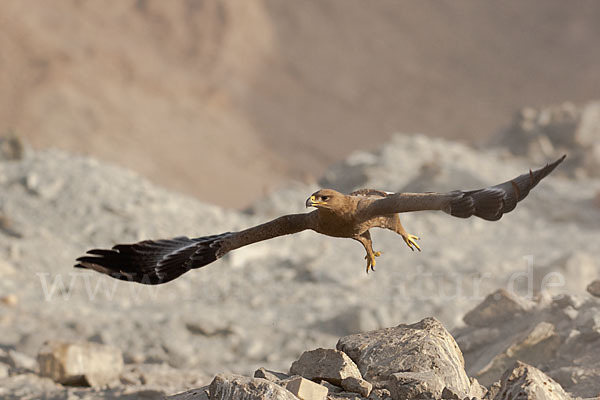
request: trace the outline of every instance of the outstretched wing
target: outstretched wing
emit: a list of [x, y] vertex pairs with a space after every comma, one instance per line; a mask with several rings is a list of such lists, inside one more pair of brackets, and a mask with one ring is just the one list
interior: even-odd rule
[[78, 258], [75, 267], [91, 269], [108, 275], [117, 279], [154, 285], [168, 282], [178, 277], [191, 269], [199, 268], [212, 262], [220, 257], [218, 250], [222, 248], [224, 242], [232, 233], [223, 234], [196, 238], [180, 237], [164, 240], [147, 240], [133, 244], [122, 244], [116, 245], [111, 249], [97, 249], [89, 250], [86, 255]]
[[97, 249], [89, 250], [86, 255], [78, 258], [75, 267], [91, 269], [117, 279], [153, 285], [169, 282], [190, 270], [202, 267], [213, 262], [231, 250], [264, 240], [313, 228], [314, 222], [314, 212], [312, 213], [288, 215], [254, 227], [238, 232], [229, 232], [217, 235], [195, 238], [181, 237], [165, 240], [148, 240], [133, 244], [119, 244], [110, 249]]
[[487, 188], [468, 191], [455, 191], [447, 193], [399, 193], [365, 203], [361, 210], [361, 218], [366, 220], [378, 216], [397, 213], [427, 210], [441, 210], [451, 215], [462, 218], [476, 216], [491, 221], [499, 220], [504, 214], [513, 210], [519, 201], [523, 200], [540, 181], [549, 174], [565, 159], [566, 155], [556, 161], [537, 170], [519, 176], [506, 182]]

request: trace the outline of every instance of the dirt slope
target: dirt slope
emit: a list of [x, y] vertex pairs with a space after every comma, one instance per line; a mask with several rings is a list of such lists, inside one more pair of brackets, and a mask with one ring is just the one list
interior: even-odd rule
[[421, 2], [381, 1], [370, 3], [343, 0], [290, 2], [273, 0], [247, 2], [143, 1], [98, 2], [67, 0], [47, 6], [46, 2], [9, 0], [0, 2], [0, 134], [12, 129], [38, 147], [54, 146], [92, 155], [135, 169], [169, 187], [227, 206], [242, 206], [286, 179], [320, 175], [327, 166], [355, 149], [373, 149], [395, 131], [420, 132], [468, 140], [486, 136], [510, 119], [511, 112], [524, 105], [539, 105], [571, 100], [582, 103], [600, 94], [600, 52], [596, 51], [600, 37], [600, 3], [589, 1]]
[[261, 139], [248, 124], [242, 111], [232, 104], [231, 97], [247, 84], [259, 64], [261, 48], [268, 47], [269, 30], [259, 9], [242, 5], [227, 10], [217, 3], [177, 2], [117, 2], [108, 7], [102, 2], [59, 1], [51, 8], [35, 2], [2, 2], [0, 40], [3, 50], [0, 67], [4, 72], [1, 79], [0, 132], [13, 129], [39, 147], [55, 146], [100, 157], [135, 169], [178, 190], [202, 196], [208, 200], [233, 205], [239, 202], [214, 194], [224, 192], [233, 196], [252, 191], [254, 186], [261, 187], [263, 175], [281, 178], [285, 173], [272, 168], [281, 164], [263, 148]]

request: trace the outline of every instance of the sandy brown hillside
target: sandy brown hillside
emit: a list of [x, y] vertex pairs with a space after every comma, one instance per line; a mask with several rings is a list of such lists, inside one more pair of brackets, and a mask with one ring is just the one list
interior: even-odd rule
[[538, 105], [570, 100], [580, 102], [597, 97], [600, 92], [600, 54], [597, 50], [600, 37], [600, 3], [592, 1], [416, 2], [379, 1], [371, 2], [334, 0], [292, 2], [273, 0], [247, 2], [153, 1], [119, 1], [109, 2], [64, 0], [59, 2], [7, 0], [0, 3], [0, 134], [12, 129], [38, 147], [55, 146], [86, 153], [136, 169], [163, 184], [212, 202], [239, 207], [290, 177], [318, 176], [327, 165], [357, 148], [374, 148], [394, 131], [417, 131], [469, 140], [490, 134], [521, 105]]

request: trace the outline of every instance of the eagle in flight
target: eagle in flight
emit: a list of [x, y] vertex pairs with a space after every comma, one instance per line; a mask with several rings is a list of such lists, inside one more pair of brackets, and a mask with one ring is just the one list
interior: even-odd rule
[[366, 271], [374, 270], [376, 259], [381, 253], [373, 250], [370, 229], [375, 228], [388, 229], [400, 235], [411, 250], [421, 250], [417, 243], [418, 237], [407, 232], [400, 222], [399, 213], [428, 210], [440, 210], [450, 215], [461, 218], [476, 216], [489, 221], [496, 221], [516, 207], [517, 203], [525, 198], [531, 189], [558, 166], [567, 156], [563, 156], [558, 160], [539, 169], [521, 175], [511, 180], [488, 188], [466, 191], [453, 191], [446, 193], [392, 193], [369, 189], [361, 189], [346, 195], [330, 189], [322, 189], [312, 194], [306, 201], [306, 207], [316, 207], [312, 212], [287, 215], [245, 230], [195, 238], [181, 237], [164, 240], [147, 240], [133, 244], [119, 244], [110, 249], [94, 249], [78, 259], [75, 267], [91, 269], [118, 279], [153, 285], [169, 282], [190, 270], [202, 267], [213, 262], [235, 249], [265, 240], [306, 230], [311, 230], [328, 236], [354, 239], [362, 244], [366, 252]]

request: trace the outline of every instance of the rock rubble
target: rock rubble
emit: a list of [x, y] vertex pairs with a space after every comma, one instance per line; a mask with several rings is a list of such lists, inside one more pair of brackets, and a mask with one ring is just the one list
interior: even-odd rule
[[[474, 379], [467, 379], [462, 388], [457, 385], [466, 375], [462, 363], [462, 355], [454, 340], [441, 324], [433, 318], [428, 318], [417, 323], [365, 333], [362, 342], [359, 334], [343, 337], [338, 341], [354, 356], [356, 363], [369, 372], [364, 377], [347, 376], [337, 386], [325, 380], [319, 384], [306, 378], [312, 375], [314, 380], [320, 381], [313, 371], [327, 371], [328, 375], [343, 376], [348, 364], [339, 362], [341, 350], [319, 349], [305, 352], [301, 357], [304, 377], [269, 371], [263, 368], [256, 371], [254, 378], [231, 374], [218, 374], [209, 385], [167, 397], [169, 399], [237, 400], [260, 399], [302, 400], [367, 399], [388, 399], [397, 400], [409, 398], [454, 399], [515, 399], [566, 399], [571, 398], [560, 385], [537, 368], [519, 361], [507, 369], [500, 380], [492, 385], [489, 392]], [[72, 385], [88, 384], [94, 368], [98, 369], [100, 355], [113, 353], [114, 349], [108, 349], [92, 344], [67, 345], [63, 343], [50, 343], [39, 353], [40, 373], [49, 375], [56, 381]], [[160, 398], [164, 391], [147, 389], [135, 391], [116, 388], [103, 390], [103, 396], [111, 395], [117, 398], [128, 393], [149, 398]], [[59, 387], [29, 373], [7, 381], [7, 388], [26, 383], [26, 379], [36, 379], [44, 383], [45, 390], [55, 392]], [[77, 372], [72, 372], [71, 377], [85, 376], [86, 380], [68, 379], [51, 371], [70, 371], [68, 366], [59, 365], [54, 358], [61, 353], [66, 363], [79, 359], [76, 363]], [[103, 362], [105, 368], [109, 366], [118, 370], [118, 362]], [[96, 362], [83, 362], [80, 357], [72, 357], [76, 353]], [[121, 374], [121, 381], [125, 383], [132, 372]], [[150, 376], [144, 379], [159, 383], [158, 375]], [[82, 365], [92, 371], [87, 374], [81, 371]], [[102, 386], [97, 378], [90, 381], [97, 386]], [[82, 397], [93, 398], [93, 391]], [[70, 389], [70, 393], [87, 393]], [[421, 353], [427, 358], [430, 362], [425, 362]], [[50, 357], [54, 360], [50, 363], [45, 357]], [[65, 357], [70, 352], [71, 358]]]
[[[506, 370], [518, 360], [538, 367], [557, 382], [566, 390], [578, 396], [593, 397], [600, 393], [600, 362], [595, 355], [600, 347], [600, 299], [587, 295], [575, 296], [571, 295], [541, 296], [520, 310], [509, 323], [502, 318], [503, 312], [499, 311], [497, 321], [489, 316], [490, 303], [507, 304], [518, 301], [503, 290], [491, 294], [483, 303], [465, 315], [465, 322], [469, 321], [465, 327], [456, 330], [455, 337], [464, 354], [469, 376], [475, 377], [485, 385], [490, 385]], [[482, 327], [479, 323], [480, 317], [489, 321], [489, 325]]]
[[[171, 400], [295, 400], [326, 400], [348, 399], [367, 400], [440, 399], [483, 399], [494, 400], [517, 399], [571, 399], [570, 395], [565, 392], [560, 385], [537, 368], [519, 361], [508, 367], [489, 390], [472, 378], [467, 378], [461, 352], [453, 338], [435, 318], [427, 318], [417, 323], [379, 330], [340, 338], [337, 347], [344, 350], [320, 349], [305, 352], [290, 368], [290, 372], [300, 374], [293, 376], [261, 369], [256, 371], [254, 378], [228, 374], [217, 375], [208, 387], [196, 389], [167, 397]], [[333, 379], [340, 384], [332, 384], [331, 379], [319, 381], [323, 375], [340, 377], [349, 368], [344, 356], [353, 359], [361, 370], [358, 377], [352, 376], [341, 379]]]

